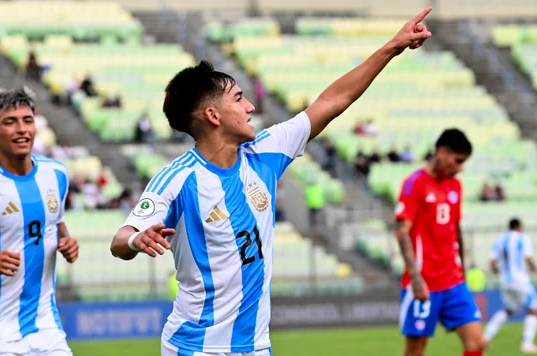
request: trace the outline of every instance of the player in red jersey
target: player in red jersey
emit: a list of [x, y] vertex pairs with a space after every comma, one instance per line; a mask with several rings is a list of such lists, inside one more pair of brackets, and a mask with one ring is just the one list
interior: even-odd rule
[[480, 312], [464, 281], [463, 245], [460, 227], [462, 190], [461, 182], [455, 177], [462, 169], [465, 162], [472, 153], [472, 146], [464, 133], [456, 129], [450, 129], [443, 132], [436, 143], [436, 153], [424, 168], [413, 173], [404, 181], [396, 209], [395, 218], [397, 222], [396, 234], [405, 263], [405, 270], [401, 283], [402, 288], [400, 318], [400, 329], [406, 340], [405, 356], [423, 356], [428, 338], [433, 336], [438, 321], [447, 329], [456, 331], [464, 347], [463, 356], [482, 356], [487, 343], [482, 333]]

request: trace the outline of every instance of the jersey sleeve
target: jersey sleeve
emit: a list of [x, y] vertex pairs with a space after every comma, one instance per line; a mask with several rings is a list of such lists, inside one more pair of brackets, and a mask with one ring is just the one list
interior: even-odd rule
[[255, 157], [268, 165], [276, 174], [279, 179], [283, 174], [285, 170], [294, 159], [304, 154], [305, 148], [310, 136], [311, 128], [310, 120], [305, 112], [302, 112], [293, 118], [285, 122], [273, 126], [259, 133], [254, 141], [247, 143], [242, 146], [246, 154], [255, 155]]
[[412, 176], [404, 180], [395, 211], [395, 220], [404, 220], [414, 222], [416, 216], [420, 194], [420, 185], [419, 181], [416, 177]]
[[162, 189], [155, 189], [155, 187], [163, 187], [161, 182], [166, 178], [174, 174], [174, 170], [168, 167], [164, 169], [149, 182], [145, 190], [127, 218], [123, 226], [131, 226], [135, 228], [139, 231], [143, 231], [156, 224], [166, 223], [166, 227], [175, 227], [176, 221], [174, 225], [168, 217], [175, 216], [178, 214], [173, 214], [173, 210], [182, 211], [182, 201], [178, 197], [184, 183], [184, 175], [180, 174], [172, 180], [169, 180], [167, 185]]
[[533, 257], [533, 248], [531, 239], [526, 235], [524, 235], [523, 240], [523, 253], [525, 258], [529, 258]]

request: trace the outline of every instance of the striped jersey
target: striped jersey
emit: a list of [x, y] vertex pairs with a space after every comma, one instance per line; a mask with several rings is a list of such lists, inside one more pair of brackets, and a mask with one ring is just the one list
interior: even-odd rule
[[259, 133], [254, 141], [239, 146], [237, 162], [230, 168], [220, 168], [207, 161], [196, 149], [192, 149], [166, 167], [152, 179], [125, 223], [142, 231], [155, 224], [165, 223], [166, 227], [176, 229], [175, 235], [169, 237], [180, 287], [172, 311], [163, 330], [162, 340], [181, 349], [196, 352], [249, 352], [269, 348], [270, 294], [277, 182], [293, 159], [303, 154], [311, 129], [310, 120], [304, 112], [292, 119], [271, 127]]
[[32, 156], [33, 170], [26, 176], [14, 176], [0, 167], [0, 250], [20, 253], [20, 267], [13, 277], [0, 275], [0, 341], [14, 341], [41, 330], [63, 330], [55, 300], [55, 276], [56, 254], [58, 244], [57, 225], [63, 221], [64, 205], [68, 187], [67, 171], [63, 164], [43, 156]]
[[532, 242], [528, 236], [522, 233], [513, 230], [505, 233], [498, 238], [493, 245], [492, 249], [491, 258], [498, 262], [501, 276], [501, 284], [504, 286], [526, 285], [530, 283], [530, 278], [526, 268], [525, 259], [533, 256]]

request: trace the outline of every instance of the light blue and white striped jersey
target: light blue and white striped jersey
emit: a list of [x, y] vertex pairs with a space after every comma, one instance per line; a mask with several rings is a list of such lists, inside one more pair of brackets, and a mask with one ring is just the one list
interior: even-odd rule
[[276, 185], [291, 161], [303, 153], [312, 128], [306, 113], [301, 113], [293, 119], [271, 127], [259, 133], [254, 141], [241, 145], [238, 149], [238, 160], [231, 168], [223, 169], [208, 162], [196, 149], [192, 149], [165, 168], [151, 180], [141, 198], [125, 223], [142, 231], [155, 224], [162, 223], [177, 230], [170, 240], [180, 286], [172, 312], [163, 330], [163, 340], [183, 350], [217, 353], [226, 352], [248, 352], [269, 348], [270, 293], [275, 215]]
[[63, 219], [65, 199], [68, 191], [68, 181], [66, 168], [63, 164], [43, 156], [32, 156], [33, 168], [27, 176], [14, 176], [0, 167], [0, 249], [20, 253], [20, 267], [13, 277], [0, 275], [0, 341], [14, 341], [41, 330], [63, 330], [56, 305], [55, 296], [55, 276], [56, 254], [58, 242], [57, 226]]
[[515, 231], [508, 231], [499, 237], [495, 242], [492, 248], [491, 258], [499, 263], [499, 267], [501, 275], [501, 284], [505, 286], [526, 285], [530, 283], [530, 278], [526, 269], [526, 258], [533, 256], [532, 243], [528, 236], [522, 233]]

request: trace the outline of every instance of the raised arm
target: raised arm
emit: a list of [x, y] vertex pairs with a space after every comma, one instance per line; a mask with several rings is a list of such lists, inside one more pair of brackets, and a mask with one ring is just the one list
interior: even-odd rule
[[330, 122], [342, 113], [364, 93], [376, 77], [389, 62], [393, 58], [404, 51], [407, 47], [414, 49], [421, 47], [424, 41], [432, 36], [424, 25], [419, 24], [433, 8], [429, 7], [412, 20], [406, 23], [396, 35], [387, 43], [373, 54], [364, 62], [337, 80], [326, 89], [317, 99], [314, 103], [305, 110], [311, 122], [310, 140], [323, 131]]

